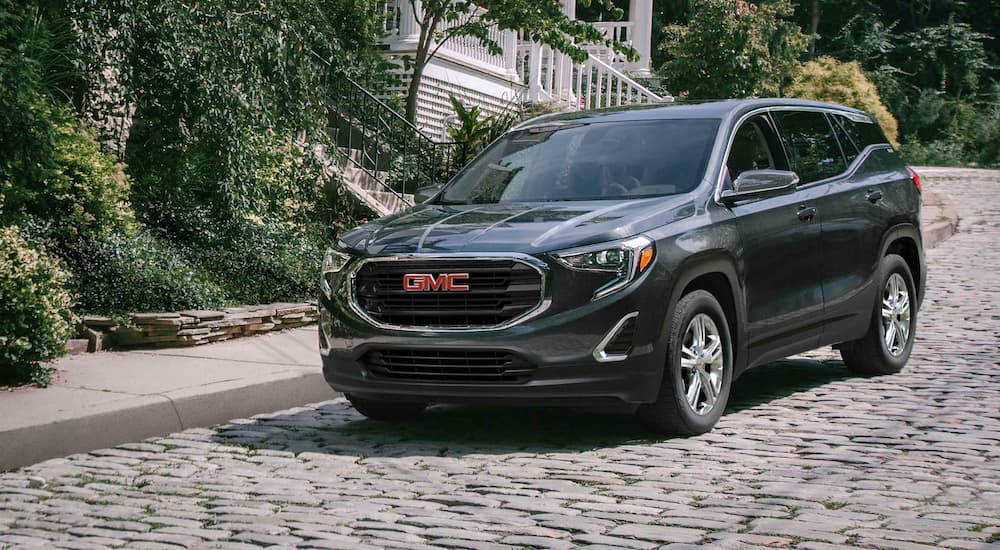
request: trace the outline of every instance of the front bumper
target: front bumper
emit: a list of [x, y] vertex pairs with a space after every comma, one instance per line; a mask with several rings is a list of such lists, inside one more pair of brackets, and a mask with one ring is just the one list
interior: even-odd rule
[[[321, 297], [320, 345], [325, 379], [336, 390], [347, 393], [410, 401], [469, 403], [606, 405], [612, 403], [636, 404], [654, 402], [660, 386], [665, 354], [665, 339], [661, 337], [665, 310], [655, 304], [666, 304], [665, 277], [654, 268], [623, 291], [596, 301], [578, 300], [579, 292], [572, 292], [572, 299], [560, 292], [559, 273], [554, 273], [553, 307], [542, 315], [506, 329], [463, 332], [401, 331], [376, 327], [358, 315], [350, 306], [348, 292], [335, 292], [332, 299]], [[367, 369], [362, 358], [371, 350], [435, 350], [500, 351], [512, 353], [535, 367], [528, 379], [516, 382], [447, 382], [386, 378]], [[624, 360], [603, 362], [594, 356], [595, 350], [622, 318], [637, 313], [632, 349]], [[582, 304], [575, 307], [565, 307], [572, 300]]]

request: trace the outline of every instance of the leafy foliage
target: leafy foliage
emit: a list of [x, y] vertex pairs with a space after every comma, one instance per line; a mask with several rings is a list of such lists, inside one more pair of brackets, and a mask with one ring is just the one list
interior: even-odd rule
[[477, 154], [515, 124], [518, 119], [516, 112], [511, 112], [501, 115], [485, 115], [477, 104], [467, 108], [456, 96], [449, 96], [450, 103], [456, 114], [457, 124], [447, 129], [452, 140], [460, 144], [455, 155], [455, 162], [457, 166], [464, 166]]
[[177, 210], [166, 207], [156, 210], [157, 218], [149, 220], [151, 224], [163, 228], [170, 242], [178, 243], [179, 252], [193, 265], [201, 266], [201, 270], [216, 286], [226, 302], [242, 304], [265, 303], [284, 300], [303, 300], [314, 296], [318, 290], [316, 272], [317, 258], [321, 258], [325, 245], [333, 239], [332, 230], [315, 224], [303, 225], [256, 217], [241, 220], [219, 221], [205, 207]]
[[4, 1], [0, 3], [0, 147], [0, 193], [4, 198], [0, 219], [2, 225], [20, 223], [28, 216], [39, 216], [59, 221], [64, 239], [84, 234], [98, 235], [129, 221], [129, 211], [124, 205], [128, 198], [129, 182], [115, 159], [99, 151], [92, 131], [80, 124], [65, 101], [55, 99], [71, 92], [74, 79], [62, 50], [67, 44], [65, 20], [37, 6], [16, 7], [12, 2]]
[[890, 2], [874, 2], [867, 0], [820, 0], [822, 15], [818, 45], [820, 51], [842, 59], [859, 61], [877, 87], [886, 106], [897, 118], [903, 140], [902, 152], [910, 163], [996, 165], [997, 112], [1000, 108], [997, 80], [1000, 76], [1000, 42], [995, 34], [1000, 22], [1000, 3], [993, 0], [977, 2], [929, 2], [922, 0], [894, 0]]
[[16, 227], [0, 228], [0, 379], [20, 382], [29, 381], [41, 386], [47, 385], [50, 372], [39, 363], [58, 357], [65, 352], [65, 342], [72, 334], [71, 297], [64, 287], [66, 276], [56, 261], [28, 245], [19, 235]]
[[70, 283], [80, 298], [76, 310], [85, 313], [122, 314], [129, 312], [174, 311], [188, 309], [208, 309], [220, 307], [230, 301], [215, 280], [214, 274], [188, 262], [180, 249], [142, 229], [115, 231], [99, 239], [81, 239], [65, 252], [69, 264], [74, 267]]
[[713, 99], [777, 94], [788, 78], [799, 56], [805, 51], [806, 39], [798, 26], [787, 20], [794, 12], [790, 0], [758, 4], [741, 0], [697, 0], [688, 26], [674, 25], [666, 28], [666, 39], [661, 47], [666, 53], [668, 59], [661, 69], [671, 87], [681, 96], [700, 99]]
[[[303, 0], [278, 0], [271, 2], [212, 0], [188, 5], [166, 0], [108, 3], [96, 0], [78, 0], [76, 4], [88, 47], [100, 58], [121, 51], [120, 80], [136, 111], [125, 157], [136, 183], [136, 207], [142, 210], [144, 202], [210, 206], [219, 218], [273, 212], [273, 206], [298, 197], [301, 185], [276, 185], [261, 176], [272, 172], [273, 163], [285, 161], [271, 153], [298, 139], [326, 141], [328, 82], [347, 74], [362, 78], [381, 64], [373, 43], [381, 31], [374, 0], [320, 3]], [[314, 183], [319, 176], [316, 164], [312, 173], [290, 180], [294, 183]], [[112, 44], [106, 38], [109, 24], [118, 34]], [[310, 156], [309, 148], [303, 148], [299, 156]], [[345, 61], [330, 65], [331, 58]]]
[[[375, 0], [341, 0], [319, 4], [302, 0], [280, 0], [270, 3], [217, 0], [186, 5], [164, 0], [74, 0], [64, 3], [35, 0], [24, 6], [0, 0], [0, 210], [0, 225], [19, 223], [27, 241], [61, 259], [69, 271], [65, 284], [79, 296], [77, 311], [107, 313], [186, 309], [306, 298], [315, 294], [315, 269], [331, 220], [350, 225], [350, 218], [366, 215], [326, 173], [311, 144], [325, 141], [327, 87], [345, 73], [366, 81], [382, 64], [373, 44], [381, 29]], [[93, 121], [117, 117], [125, 131], [127, 168], [99, 148], [97, 133], [78, 117]]]
[[875, 86], [865, 75], [858, 62], [841, 62], [831, 57], [820, 57], [801, 66], [796, 72], [791, 83], [784, 93], [788, 96], [836, 103], [856, 108], [872, 114], [881, 126], [891, 143], [898, 146], [898, 123], [882, 102]]
[[908, 75], [908, 81], [917, 88], [938, 90], [959, 97], [977, 88], [981, 77], [988, 66], [983, 41], [987, 35], [973, 31], [969, 24], [949, 22], [940, 26], [928, 27], [910, 32], [899, 37], [894, 53], [895, 64], [903, 73]]
[[30, 125], [13, 126], [18, 122], [0, 113], [0, 134], [21, 134], [28, 141], [44, 136], [35, 147], [27, 144], [0, 149], [0, 189], [5, 197], [5, 204], [0, 216], [0, 222], [7, 224], [23, 222], [26, 217], [40, 217], [58, 221], [60, 239], [65, 241], [80, 236], [99, 236], [129, 223], [131, 219], [128, 197], [130, 182], [115, 158], [99, 150], [94, 131], [83, 126], [65, 106], [56, 104], [40, 94], [26, 94], [19, 98], [10, 98], [0, 89], [0, 112], [5, 113], [18, 109], [32, 112]]

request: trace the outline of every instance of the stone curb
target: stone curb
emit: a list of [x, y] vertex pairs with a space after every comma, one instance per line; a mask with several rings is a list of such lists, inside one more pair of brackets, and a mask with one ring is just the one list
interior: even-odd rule
[[164, 394], [136, 395], [122, 394], [123, 398], [106, 410], [42, 425], [28, 426], [0, 433], [0, 472], [54, 458], [104, 448], [197, 427], [207, 427], [232, 420], [332, 399], [339, 396], [329, 388], [321, 372], [307, 373], [298, 371], [263, 377], [230, 381]]
[[923, 243], [925, 248], [933, 248], [956, 233], [956, 223], [954, 220], [948, 220], [935, 223], [924, 226], [923, 231]]

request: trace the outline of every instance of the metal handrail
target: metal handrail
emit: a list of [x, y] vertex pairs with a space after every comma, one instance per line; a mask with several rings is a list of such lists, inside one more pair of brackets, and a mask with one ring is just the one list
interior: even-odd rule
[[[453, 160], [457, 152], [463, 159], [466, 144], [453, 141], [435, 141], [359, 83], [341, 73], [332, 90], [333, 94], [328, 111], [335, 126], [336, 153], [362, 171], [383, 190], [393, 195], [404, 204], [413, 205], [405, 196], [418, 188], [446, 181], [460, 168], [454, 165]], [[335, 67], [330, 61], [310, 49], [310, 53], [329, 68]], [[390, 182], [394, 171], [399, 176], [398, 181]], [[356, 159], [353, 151], [358, 151]]]
[[405, 204], [412, 204], [406, 197], [420, 187], [447, 181], [460, 167], [454, 164], [455, 159], [464, 157], [465, 144], [453, 141], [435, 141], [376, 96], [352, 79], [344, 77], [332, 88], [331, 111], [337, 131], [337, 151], [349, 162], [366, 173], [381, 189], [392, 194]]

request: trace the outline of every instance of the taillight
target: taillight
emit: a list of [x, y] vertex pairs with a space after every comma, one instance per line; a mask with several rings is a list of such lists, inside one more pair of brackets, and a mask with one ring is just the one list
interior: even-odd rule
[[922, 193], [920, 177], [913, 169], [908, 167], [909, 172], [913, 183], [918, 193]]

